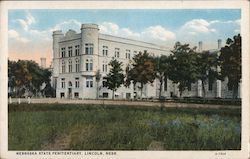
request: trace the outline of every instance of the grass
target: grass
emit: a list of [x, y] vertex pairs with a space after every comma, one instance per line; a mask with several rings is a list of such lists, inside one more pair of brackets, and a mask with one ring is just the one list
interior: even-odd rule
[[237, 150], [241, 149], [241, 109], [208, 109], [174, 108], [162, 108], [164, 109], [150, 107], [124, 106], [108, 106], [92, 105], [84, 106], [80, 105], [58, 104], [11, 104], [9, 107], [9, 132], [8, 136], [9, 146], [9, 150], [49, 150], [53, 149], [82, 150], [167, 150]]

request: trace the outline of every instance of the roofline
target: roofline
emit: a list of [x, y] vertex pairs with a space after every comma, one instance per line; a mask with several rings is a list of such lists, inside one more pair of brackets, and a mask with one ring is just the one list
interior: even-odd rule
[[139, 40], [132, 39], [128, 38], [121, 37], [108, 34], [99, 33], [99, 34], [112, 37], [118, 38], [122, 39], [127, 40], [138, 42], [139, 42], [152, 45], [159, 47], [163, 48], [161, 49], [171, 50], [171, 49], [162, 45], [158, 45], [154, 43], [146, 42]]

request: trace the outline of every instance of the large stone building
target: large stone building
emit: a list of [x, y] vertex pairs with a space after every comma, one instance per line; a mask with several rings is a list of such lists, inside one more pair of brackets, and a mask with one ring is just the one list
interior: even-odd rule
[[[73, 30], [69, 30], [65, 35], [60, 31], [53, 31], [53, 85], [56, 89], [56, 98], [80, 98], [84, 99], [107, 98], [112, 98], [112, 91], [103, 86], [104, 81], [103, 78], [110, 70], [108, 63], [113, 59], [123, 62], [123, 70], [125, 70], [126, 66], [130, 63], [134, 55], [146, 51], [155, 56], [166, 55], [170, 55], [170, 49], [150, 43], [124, 38], [107, 35], [99, 33], [98, 25], [94, 24], [82, 24], [80, 33], [77, 33]], [[218, 80], [217, 82], [208, 84], [207, 93], [208, 97], [230, 97], [231, 94], [229, 93], [228, 88], [223, 87], [227, 85]], [[125, 98], [129, 99], [138, 97], [140, 95], [138, 87], [131, 85], [129, 88], [122, 86], [115, 92], [115, 97], [120, 99]], [[159, 92], [159, 83], [156, 79], [153, 84], [149, 84], [144, 87], [142, 97], [145, 98], [154, 98], [158, 96]], [[163, 84], [163, 90], [162, 95], [166, 97], [179, 96], [178, 86], [167, 79], [167, 82]], [[191, 89], [184, 92], [184, 96], [202, 96], [200, 80], [198, 82], [192, 85]], [[96, 80], [96, 75], [99, 70], [102, 79], [98, 82]], [[200, 43], [200, 51], [202, 48], [202, 43]], [[218, 52], [218, 50], [214, 50], [214, 52]]]

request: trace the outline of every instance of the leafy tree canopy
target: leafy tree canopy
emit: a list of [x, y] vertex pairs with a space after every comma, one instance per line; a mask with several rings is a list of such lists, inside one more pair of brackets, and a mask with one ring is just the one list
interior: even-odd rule
[[124, 76], [122, 68], [122, 62], [120, 62], [115, 59], [115, 60], [110, 61], [109, 65], [111, 66], [110, 72], [108, 73], [106, 77], [103, 78], [107, 80], [106, 81], [105, 86], [109, 89], [113, 91], [113, 95], [112, 97], [114, 100], [114, 93], [124, 82]]
[[220, 72], [222, 77], [228, 77], [229, 83], [228, 81], [228, 85], [231, 85], [233, 88], [234, 92], [234, 96], [236, 96], [238, 88], [238, 85], [242, 77], [241, 68], [242, 66], [241, 61], [242, 63], [241, 56], [241, 35], [239, 34], [235, 36], [234, 35], [233, 39], [229, 38], [227, 39], [226, 44], [223, 48], [222, 46], [220, 53], [221, 52], [219, 59], [219, 63], [221, 68], [221, 72]]
[[174, 49], [170, 52], [174, 53], [168, 58], [170, 58], [170, 62], [171, 68], [169, 72], [169, 77], [174, 83], [178, 83], [179, 84], [178, 88], [179, 86], [180, 96], [184, 90], [189, 87], [191, 83], [194, 83], [198, 78], [197, 67], [197, 53], [195, 52], [196, 48], [191, 48], [190, 49], [189, 44], [183, 44], [183, 45], [179, 42], [177, 42], [174, 47]]

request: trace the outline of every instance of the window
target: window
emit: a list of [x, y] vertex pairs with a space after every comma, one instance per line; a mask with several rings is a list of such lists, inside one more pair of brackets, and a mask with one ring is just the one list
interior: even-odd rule
[[85, 44], [85, 54], [93, 55], [93, 44], [92, 43], [89, 43]]
[[75, 78], [75, 88], [79, 88], [79, 78]]
[[61, 81], [61, 88], [65, 88], [65, 78], [62, 78]]
[[75, 92], [74, 95], [75, 98], [79, 98], [79, 93], [77, 92]]
[[72, 87], [72, 82], [70, 80], [68, 83], [69, 88], [70, 87]]
[[126, 99], [130, 99], [131, 97], [131, 93], [126, 93]]
[[72, 72], [72, 60], [70, 58], [68, 62], [69, 62], [68, 68], [70, 70], [67, 72]]
[[121, 56], [119, 55], [120, 53], [120, 49], [119, 48], [115, 48], [115, 57], [118, 58]]
[[65, 62], [66, 61], [62, 60], [62, 73], [65, 73]]
[[80, 48], [79, 50], [80, 46], [78, 45], [76, 45], [75, 48], [75, 56], [79, 56], [80, 54]]
[[103, 80], [102, 83], [102, 87], [106, 87], [107, 85], [107, 81]]
[[109, 94], [106, 92], [103, 93], [103, 98], [108, 98]]
[[86, 76], [86, 87], [88, 88], [92, 88], [93, 86], [93, 77], [88, 76], [87, 78]]
[[91, 59], [86, 59], [86, 71], [93, 71], [93, 60]]
[[62, 91], [61, 94], [61, 98], [65, 98], [65, 95]]
[[76, 72], [79, 72], [80, 68], [79, 59], [74, 60], [76, 61]]
[[130, 50], [126, 50], [126, 59], [130, 59]]
[[108, 46], [103, 46], [103, 56], [108, 56]]
[[107, 68], [108, 66], [107, 62], [103, 62], [102, 69], [103, 72], [107, 72]]
[[68, 56], [71, 57], [72, 57], [72, 46], [68, 47]]
[[65, 57], [66, 52], [65, 51], [65, 47], [63, 48], [61, 48], [61, 57]]

